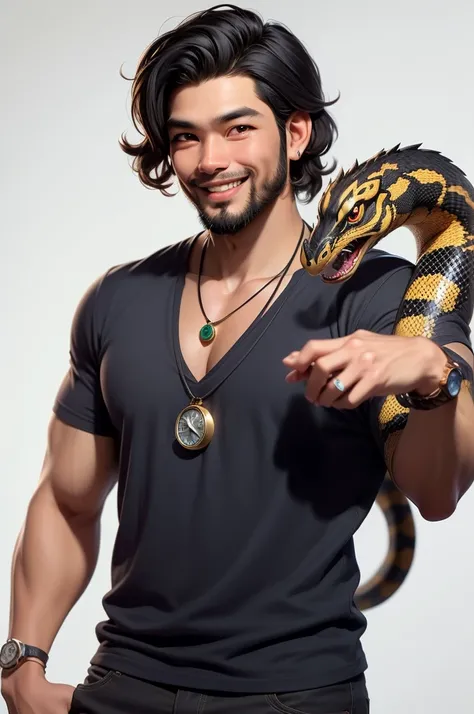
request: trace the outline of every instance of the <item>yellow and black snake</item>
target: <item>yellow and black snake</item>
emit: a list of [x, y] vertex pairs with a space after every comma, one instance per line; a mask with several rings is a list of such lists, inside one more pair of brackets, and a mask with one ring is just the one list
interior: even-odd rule
[[[443, 315], [456, 311], [468, 325], [473, 315], [474, 285], [474, 189], [461, 169], [439, 152], [421, 148], [421, 143], [402, 148], [398, 145], [388, 151], [383, 150], [361, 164], [357, 162], [345, 173], [342, 169], [336, 179], [330, 182], [319, 202], [318, 221], [310, 237], [302, 246], [301, 263], [311, 275], [319, 275], [327, 282], [338, 282], [349, 279], [356, 271], [364, 254], [389, 233], [402, 226], [407, 226], [415, 237], [418, 254], [412, 277], [401, 302], [393, 331], [396, 335], [435, 337]], [[356, 591], [356, 603], [360, 609], [367, 609], [385, 601], [400, 587], [412, 564], [415, 547], [415, 530], [412, 512], [408, 501], [389, 477], [395, 446], [406, 423], [409, 410], [401, 406], [393, 395], [384, 399], [378, 422], [384, 439], [388, 473], [377, 496], [377, 502], [384, 514], [389, 528], [390, 540], [387, 557], [377, 573]], [[472, 385], [466, 381], [463, 386], [472, 390]]]

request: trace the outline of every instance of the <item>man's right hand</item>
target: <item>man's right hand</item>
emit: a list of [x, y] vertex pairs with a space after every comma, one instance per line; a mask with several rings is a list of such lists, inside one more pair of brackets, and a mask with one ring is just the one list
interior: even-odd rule
[[26, 661], [17, 669], [10, 672], [4, 671], [2, 675], [2, 683], [1, 692], [6, 702], [9, 714], [68, 714], [71, 708], [72, 699], [75, 688], [69, 685], [51, 683], [46, 680], [44, 671], [38, 663]]

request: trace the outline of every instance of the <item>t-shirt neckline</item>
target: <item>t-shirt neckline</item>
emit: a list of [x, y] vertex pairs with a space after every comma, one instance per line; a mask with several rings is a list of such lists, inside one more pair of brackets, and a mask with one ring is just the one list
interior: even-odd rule
[[[288, 284], [264, 313], [256, 318], [222, 357], [206, 374], [202, 379], [197, 380], [189, 368], [182, 353], [179, 337], [179, 316], [186, 275], [188, 271], [190, 254], [195, 242], [203, 232], [201, 232], [181, 244], [182, 255], [178, 257], [179, 264], [184, 268], [178, 271], [175, 280], [172, 311], [172, 335], [174, 352], [187, 381], [195, 387], [198, 392], [209, 391], [215, 382], [223, 381], [236, 367], [236, 363], [242, 361], [245, 352], [250, 353], [255, 345], [251, 346], [252, 340], [256, 343], [273, 321], [287, 300], [294, 292], [306, 272], [303, 268], [296, 270], [292, 275]], [[201, 395], [195, 393], [196, 398]]]

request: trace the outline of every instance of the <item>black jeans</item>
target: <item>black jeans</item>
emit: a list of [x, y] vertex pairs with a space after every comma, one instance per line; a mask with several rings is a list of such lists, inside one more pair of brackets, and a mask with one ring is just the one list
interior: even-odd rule
[[369, 699], [363, 674], [352, 680], [320, 688], [296, 692], [256, 694], [230, 694], [192, 691], [168, 686], [158, 685], [117, 672], [104, 670], [97, 667], [92, 667], [84, 684], [78, 684], [74, 694], [70, 714], [239, 714], [243, 712], [247, 714], [369, 714]]

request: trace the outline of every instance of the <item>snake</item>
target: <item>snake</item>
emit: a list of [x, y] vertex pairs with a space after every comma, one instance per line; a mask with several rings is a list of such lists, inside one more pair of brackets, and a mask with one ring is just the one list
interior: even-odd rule
[[[415, 240], [417, 257], [397, 312], [392, 333], [399, 336], [435, 339], [440, 333], [443, 317], [455, 311], [468, 326], [472, 318], [474, 293], [474, 189], [463, 170], [439, 151], [416, 144], [402, 147], [398, 144], [389, 150], [383, 149], [362, 163], [357, 161], [347, 170], [341, 169], [335, 178], [330, 180], [319, 201], [317, 220], [308, 239], [302, 243], [301, 264], [312, 275], [318, 275], [326, 283], [338, 283], [349, 280], [356, 272], [365, 254], [390, 233], [401, 227], [407, 227]], [[375, 500], [384, 515], [389, 534], [388, 550], [385, 559], [374, 575], [356, 589], [354, 601], [361, 611], [382, 604], [396, 592], [405, 580], [413, 564], [416, 542], [415, 524], [410, 503], [393, 481], [392, 467], [395, 450], [408, 418], [409, 409], [401, 405], [393, 394], [383, 398], [377, 423], [383, 439], [386, 471]], [[463, 388], [473, 393], [472, 384], [464, 379]]]

